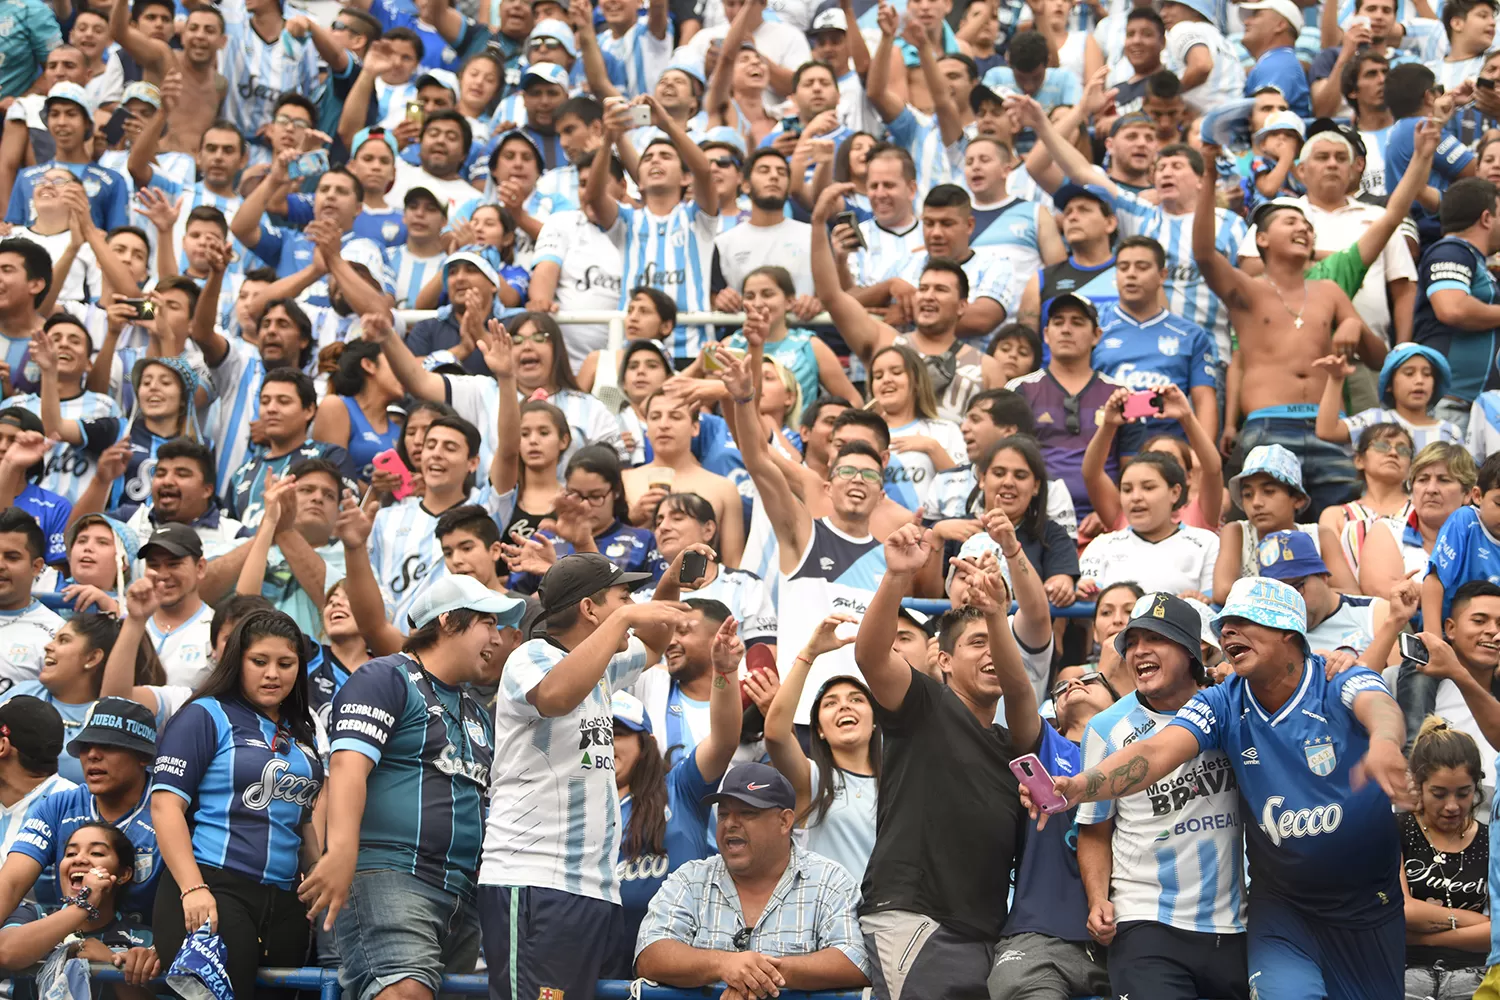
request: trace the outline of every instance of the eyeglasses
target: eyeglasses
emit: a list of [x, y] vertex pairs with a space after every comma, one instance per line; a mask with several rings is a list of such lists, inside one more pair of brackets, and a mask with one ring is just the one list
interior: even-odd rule
[[845, 481], [851, 481], [857, 478], [862, 479], [869, 484], [880, 484], [883, 480], [883, 475], [880, 471], [876, 470], [846, 465], [841, 465], [832, 470], [833, 477]]
[[1412, 447], [1402, 444], [1395, 444], [1388, 440], [1383, 439], [1370, 442], [1369, 449], [1384, 454], [1395, 453], [1398, 457], [1410, 459], [1413, 455]]
[[1307, 577], [1284, 579], [1281, 582], [1301, 593], [1309, 578]]
[[43, 177], [33, 182], [33, 189], [48, 187], [63, 187], [73, 182], [73, 178], [71, 176], [67, 178], [57, 177]]
[[537, 331], [527, 334], [512, 334], [512, 340], [515, 344], [524, 343], [544, 344], [549, 342], [551, 338], [549, 334], [543, 331]]
[[548, 37], [544, 37], [530, 40], [528, 44], [528, 48], [533, 51], [542, 50], [561, 49], [565, 48], [564, 44], [559, 40]]
[[1080, 413], [1081, 401], [1079, 396], [1074, 395], [1065, 397], [1063, 403], [1065, 418], [1065, 426], [1068, 434], [1077, 436], [1081, 431], [1081, 420]]
[[311, 127], [311, 123], [303, 120], [293, 118], [289, 116], [282, 115], [274, 118], [273, 123], [278, 126], [283, 127], [289, 127], [297, 131], [305, 130]]
[[1114, 700], [1118, 700], [1119, 695], [1104, 675], [1096, 670], [1072, 679], [1058, 681], [1051, 690], [1051, 697], [1055, 701], [1063, 695], [1069, 687], [1075, 682], [1085, 686], [1096, 683], [1102, 685]]
[[709, 161], [711, 166], [717, 167], [723, 169], [739, 169], [741, 165], [739, 161], [731, 157], [724, 157], [714, 158]]
[[567, 490], [566, 493], [571, 496], [590, 505], [595, 507], [603, 505], [612, 495], [613, 490], [607, 490], [601, 493], [587, 494], [574, 490]]

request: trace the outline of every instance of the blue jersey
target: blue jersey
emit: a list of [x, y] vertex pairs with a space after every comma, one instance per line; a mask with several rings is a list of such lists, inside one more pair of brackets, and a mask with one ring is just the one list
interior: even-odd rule
[[1465, 582], [1473, 580], [1487, 580], [1492, 583], [1500, 583], [1500, 541], [1484, 526], [1475, 507], [1466, 505], [1458, 508], [1445, 521], [1434, 544], [1428, 567], [1429, 572], [1436, 574], [1444, 589], [1443, 618], [1447, 619], [1455, 591]]
[[309, 708], [322, 724], [326, 732], [330, 730], [330, 721], [334, 699], [350, 676], [350, 672], [335, 655], [331, 647], [324, 644], [318, 646], [308, 664], [307, 683]]
[[234, 472], [224, 490], [225, 504], [232, 517], [251, 528], [257, 527], [263, 515], [263, 493], [268, 476], [283, 476], [294, 465], [304, 460], [323, 459], [338, 467], [342, 476], [351, 487], [358, 476], [358, 471], [345, 448], [314, 439], [309, 436], [303, 445], [283, 455], [274, 457], [269, 456], [264, 447], [254, 447], [250, 458]]
[[[1146, 321], [1139, 321], [1113, 302], [1099, 311], [1101, 337], [1092, 354], [1092, 367], [1134, 391], [1158, 390], [1174, 384], [1189, 397], [1193, 388], [1215, 386], [1217, 373], [1215, 345], [1211, 336], [1195, 323], [1173, 316], [1165, 309]], [[1144, 422], [1148, 433], [1167, 432], [1182, 436], [1183, 432], [1177, 421], [1153, 418]]]
[[375, 765], [368, 777], [366, 807], [361, 827], [358, 870], [389, 869], [408, 872], [432, 885], [472, 901], [483, 836], [483, 821], [494, 740], [492, 717], [471, 696], [432, 677], [409, 656], [398, 654], [369, 661], [351, 675], [334, 699], [331, 752], [352, 751], [368, 757]]
[[1438, 240], [1423, 251], [1418, 265], [1417, 296], [1413, 319], [1413, 341], [1431, 347], [1447, 357], [1454, 377], [1447, 392], [1455, 397], [1471, 402], [1483, 391], [1500, 388], [1500, 376], [1495, 363], [1500, 331], [1495, 328], [1484, 330], [1461, 330], [1442, 323], [1432, 309], [1431, 294], [1447, 290], [1458, 290], [1485, 304], [1500, 302], [1500, 288], [1488, 268], [1485, 256], [1476, 246], [1457, 236], [1449, 236]]
[[240, 699], [224, 700], [208, 696], [189, 703], [175, 714], [159, 738], [152, 794], [176, 794], [187, 802], [194, 857], [199, 864], [230, 871], [255, 881], [290, 890], [299, 872], [303, 827], [309, 820], [323, 780], [323, 766], [315, 751]]
[[353, 470], [355, 478], [362, 482], [369, 482], [373, 474], [373, 458], [381, 452], [395, 448], [401, 433], [401, 426], [394, 421], [388, 421], [385, 433], [376, 431], [354, 397], [340, 396], [348, 414], [350, 425], [349, 442], [347, 450], [349, 467]]
[[1247, 74], [1244, 89], [1244, 96], [1251, 97], [1266, 86], [1275, 86], [1283, 96], [1292, 112], [1304, 119], [1312, 119], [1310, 93], [1306, 70], [1299, 61], [1295, 50], [1290, 46], [1283, 46], [1264, 51]]
[[[1076, 823], [1070, 815], [1064, 823], [1061, 817], [1053, 817], [1042, 831], [1037, 831], [1035, 820], [1027, 820], [1025, 847], [1019, 859], [1013, 903], [1002, 934], [1007, 937], [1019, 933], [1038, 933], [1068, 941], [1087, 943], [1086, 923], [1088, 907], [1079, 872], [1076, 854]], [[1050, 722], [1043, 720], [1037, 756], [1049, 774], [1058, 777], [1078, 775], [1083, 770], [1081, 749], [1059, 733]]]
[[[706, 781], [699, 770], [694, 753], [689, 751], [679, 757], [665, 778], [667, 788], [666, 821], [663, 853], [648, 853], [636, 858], [627, 857], [623, 835], [616, 870], [625, 917], [627, 940], [634, 941], [651, 900], [667, 876], [687, 862], [707, 858], [714, 853], [708, 838], [710, 808], [702, 804], [701, 799], [717, 790], [718, 781]], [[620, 802], [620, 830], [629, 830], [633, 799], [628, 794]]]
[[46, 540], [45, 560], [50, 564], [66, 561], [66, 528], [71, 516], [72, 504], [67, 498], [28, 482], [15, 497], [14, 505], [31, 514], [41, 527]]
[[15, 225], [32, 226], [36, 220], [32, 202], [34, 186], [50, 169], [65, 168], [80, 180], [88, 197], [91, 217], [98, 228], [106, 232], [129, 223], [130, 185], [118, 172], [90, 163], [82, 164], [53, 161], [22, 169], [17, 175], [4, 221]]
[[[1384, 167], [1385, 195], [1393, 194], [1414, 155], [1415, 132], [1424, 119], [1412, 117], [1397, 120], [1390, 128], [1386, 142]], [[1434, 155], [1428, 184], [1444, 193], [1475, 157], [1475, 153], [1452, 135], [1444, 135]], [[1424, 244], [1437, 240], [1441, 234], [1438, 219], [1419, 204], [1414, 204], [1412, 211]], [[1418, 281], [1419, 291], [1426, 282]]]
[[[44, 867], [32, 891], [36, 902], [46, 909], [58, 907], [61, 901], [55, 866], [63, 857], [67, 842], [78, 828], [91, 823], [104, 822], [92, 793], [84, 785], [75, 788], [54, 792], [34, 804], [11, 848], [11, 853], [22, 853]], [[157, 877], [161, 868], [154, 827], [150, 823], [150, 788], [148, 784], [136, 806], [112, 823], [129, 837], [137, 852], [134, 877], [116, 904], [131, 922], [149, 924], [156, 892]]]
[[1250, 880], [1253, 890], [1332, 927], [1373, 927], [1385, 921], [1404, 904], [1399, 875], [1400, 850], [1398, 830], [1390, 800], [1373, 780], [1355, 791], [1349, 773], [1368, 751], [1369, 736], [1352, 714], [1355, 697], [1369, 690], [1390, 696], [1380, 676], [1360, 666], [1326, 680], [1324, 658], [1312, 654], [1305, 659], [1302, 681], [1295, 695], [1273, 715], [1260, 706], [1243, 677], [1233, 676], [1224, 683], [1200, 690], [1171, 723], [1194, 735], [1201, 751], [1221, 749], [1232, 762], [1244, 803]]
[[144, 419], [132, 422], [129, 430], [130, 452], [124, 474], [112, 484], [108, 508], [113, 509], [128, 503], [132, 504], [151, 503], [151, 487], [158, 449], [171, 438], [157, 436], [147, 428]]

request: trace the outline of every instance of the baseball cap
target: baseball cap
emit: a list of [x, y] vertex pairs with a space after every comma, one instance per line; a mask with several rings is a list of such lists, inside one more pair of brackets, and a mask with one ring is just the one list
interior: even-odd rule
[[897, 614], [907, 619], [925, 634], [930, 636], [932, 631], [932, 617], [915, 609], [902, 606]]
[[528, 43], [532, 40], [540, 38], [550, 38], [561, 42], [565, 50], [571, 56], [577, 57], [578, 51], [574, 34], [570, 27], [562, 21], [554, 19], [545, 19], [536, 23], [528, 36]]
[[1299, 530], [1283, 530], [1266, 535], [1257, 546], [1257, 557], [1260, 575], [1278, 580], [1285, 580], [1324, 574], [1329, 572], [1311, 536]]
[[431, 84], [443, 87], [457, 96], [459, 89], [456, 75], [450, 71], [439, 68], [426, 69], [415, 81], [415, 87], [419, 90]]
[[1264, 474], [1287, 486], [1307, 500], [1307, 494], [1302, 482], [1301, 464], [1295, 455], [1281, 444], [1255, 446], [1249, 453], [1240, 472], [1229, 480], [1228, 487], [1232, 499], [1240, 496], [1240, 485], [1244, 479], [1257, 474]]
[[74, 103], [83, 109], [90, 129], [97, 109], [96, 102], [90, 97], [83, 86], [71, 81], [62, 81], [57, 83], [49, 90], [44, 103], [44, 108], [55, 101], [68, 101]]
[[1062, 185], [1054, 194], [1053, 198], [1055, 209], [1060, 213], [1068, 203], [1078, 197], [1087, 197], [1096, 200], [1108, 210], [1112, 212], [1115, 204], [1113, 196], [1109, 190], [1101, 185], [1091, 184], [1083, 185], [1069, 182]]
[[984, 102], [989, 102], [1003, 105], [1006, 96], [980, 83], [975, 85], [970, 91], [969, 100], [971, 111], [977, 113]]
[[1115, 136], [1118, 132], [1127, 127], [1144, 126], [1154, 128], [1155, 124], [1151, 116], [1141, 111], [1131, 111], [1118, 117], [1112, 125], [1109, 133], [1111, 137]]
[[701, 800], [704, 804], [719, 803], [729, 800], [739, 801], [754, 808], [795, 809], [795, 793], [789, 781], [778, 771], [769, 765], [758, 763], [742, 763], [731, 768], [724, 778], [719, 791], [706, 796]]
[[1293, 632], [1306, 636], [1306, 607], [1303, 599], [1296, 589], [1279, 580], [1262, 576], [1241, 578], [1234, 583], [1220, 612], [1214, 618], [1212, 626], [1216, 636], [1221, 634], [1224, 621], [1230, 618], [1242, 619], [1271, 628]]
[[1166, 0], [1166, 2], [1176, 3], [1193, 11], [1212, 23], [1216, 22], [1217, 14], [1213, 0]]
[[1283, 17], [1292, 27], [1295, 32], [1300, 32], [1304, 23], [1304, 19], [1301, 9], [1291, 0], [1255, 0], [1255, 2], [1244, 3], [1240, 4], [1241, 10], [1267, 10], [1272, 11]]
[[1058, 308], [1065, 305], [1071, 305], [1082, 310], [1095, 326], [1099, 325], [1097, 310], [1088, 299], [1073, 293], [1064, 293], [1053, 297], [1044, 304], [1042, 312], [1042, 324], [1044, 328], [1048, 322], [1052, 314]]
[[154, 757], [156, 747], [157, 729], [154, 712], [134, 701], [116, 696], [98, 699], [90, 709], [82, 728], [67, 746], [67, 753], [78, 758], [86, 747], [94, 745], [118, 747]]
[[1251, 217], [1251, 225], [1259, 229], [1264, 227], [1272, 215], [1281, 210], [1288, 209], [1296, 211], [1306, 217], [1305, 209], [1297, 200], [1289, 197], [1278, 197], [1262, 203], [1256, 207]]
[[1304, 157], [1307, 149], [1314, 141], [1334, 141], [1343, 140], [1350, 148], [1353, 155], [1362, 159], [1367, 158], [1367, 149], [1357, 129], [1342, 125], [1330, 118], [1318, 118], [1307, 127], [1303, 150]]
[[440, 212], [446, 217], [448, 213], [448, 205], [429, 188], [423, 185], [410, 187], [403, 196], [402, 203], [404, 207], [410, 207], [416, 198], [424, 197], [436, 203]]
[[[549, 1], [555, 3], [565, 11], [569, 11], [570, 7], [569, 0], [551, 0]], [[544, 1], [542, 0], [531, 0], [531, 5], [533, 8], [539, 3]]]
[[523, 90], [530, 82], [537, 81], [553, 84], [566, 90], [569, 86], [569, 78], [567, 70], [557, 64], [548, 62], [532, 63], [525, 69], [521, 78], [520, 85]]
[[1139, 599], [1134, 606], [1129, 622], [1114, 638], [1115, 650], [1123, 656], [1126, 651], [1126, 639], [1131, 630], [1141, 630], [1155, 633], [1184, 648], [1189, 654], [1192, 661], [1201, 667], [1200, 635], [1202, 631], [1202, 621], [1198, 613], [1185, 600], [1167, 593], [1149, 593]]
[[617, 586], [633, 586], [653, 579], [650, 573], [628, 573], [599, 553], [575, 553], [563, 557], [549, 569], [540, 582], [538, 590], [546, 614], [551, 615], [573, 607], [587, 597]]
[[180, 522], [170, 522], [161, 525], [152, 533], [145, 544], [141, 546], [139, 553], [140, 558], [146, 558], [152, 548], [158, 548], [172, 556], [202, 558], [203, 554], [202, 542], [193, 528]]
[[1452, 380], [1452, 372], [1447, 360], [1444, 356], [1429, 346], [1408, 342], [1398, 345], [1389, 352], [1382, 366], [1378, 381], [1378, 396], [1385, 405], [1394, 407], [1394, 398], [1388, 396], [1391, 381], [1395, 372], [1414, 357], [1425, 358], [1433, 368], [1434, 387], [1430, 398], [1436, 400], [1446, 395]]
[[612, 695], [612, 714], [615, 722], [634, 732], [643, 732], [649, 734], [653, 732], [652, 724], [643, 704], [639, 699], [627, 691], [619, 690]]
[[121, 104], [133, 100], [138, 100], [149, 105], [154, 109], [161, 109], [161, 93], [159, 88], [154, 84], [144, 81], [135, 81], [125, 86], [120, 100]]
[[815, 14], [805, 34], [813, 35], [826, 30], [832, 30], [847, 31], [848, 25], [844, 12], [839, 6], [825, 6]]
[[519, 129], [512, 129], [500, 135], [496, 140], [488, 158], [489, 169], [493, 172], [498, 162], [501, 150], [507, 143], [518, 140], [526, 142], [531, 148], [535, 156], [539, 169], [545, 169], [545, 158], [537, 142], [527, 133]]
[[409, 616], [411, 628], [422, 628], [444, 613], [462, 609], [496, 616], [498, 627], [514, 627], [519, 624], [525, 609], [525, 601], [491, 590], [472, 577], [451, 574], [441, 577], [426, 588], [413, 604]]
[[443, 262], [444, 276], [452, 263], [465, 262], [475, 266], [491, 284], [499, 286], [499, 265], [484, 251], [494, 251], [492, 247], [476, 245], [468, 245], [448, 255]]
[[367, 141], [371, 139], [383, 140], [390, 149], [394, 158], [399, 156], [399, 150], [396, 140], [392, 131], [379, 126], [365, 128], [357, 132], [349, 148], [351, 159]]
[[64, 731], [61, 716], [53, 706], [35, 697], [27, 695], [17, 695], [0, 706], [0, 736], [8, 739], [24, 757], [40, 760], [54, 759], [62, 753], [64, 746]]
[[1255, 139], [1259, 139], [1273, 132], [1282, 131], [1293, 131], [1301, 138], [1306, 138], [1306, 126], [1302, 118], [1295, 113], [1288, 111], [1275, 111], [1265, 119], [1262, 125], [1254, 134]]

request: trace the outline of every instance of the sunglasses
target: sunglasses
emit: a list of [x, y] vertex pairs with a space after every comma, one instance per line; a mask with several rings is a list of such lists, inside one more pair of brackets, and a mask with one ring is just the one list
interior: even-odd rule
[[1104, 675], [1098, 672], [1094, 671], [1073, 679], [1059, 681], [1051, 688], [1051, 696], [1054, 701], [1061, 697], [1072, 684], [1076, 682], [1085, 686], [1093, 684], [1101, 684], [1114, 700], [1119, 700], [1119, 695]]
[[738, 169], [742, 166], [739, 161], [733, 158], [727, 156], [712, 159], [709, 161], [711, 165], [723, 169]]
[[1395, 453], [1398, 457], [1410, 459], [1413, 455], [1413, 451], [1410, 446], [1403, 444], [1397, 444], [1383, 439], [1370, 442], [1369, 449], [1382, 454]]
[[531, 40], [528, 44], [529, 49], [533, 51], [540, 50], [561, 49], [565, 47], [561, 41], [551, 38], [539, 38]]
[[845, 465], [841, 465], [832, 470], [833, 477], [845, 481], [851, 481], [857, 478], [861, 479], [870, 484], [880, 484], [883, 480], [883, 475], [880, 471]]

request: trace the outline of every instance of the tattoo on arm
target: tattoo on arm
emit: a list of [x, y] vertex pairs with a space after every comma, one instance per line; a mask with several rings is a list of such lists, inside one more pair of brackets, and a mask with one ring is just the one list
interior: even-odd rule
[[1084, 799], [1092, 801], [1106, 780], [1103, 772], [1097, 768], [1088, 770], [1084, 776], [1085, 782], [1085, 788]]
[[713, 687], [716, 689], [721, 689], [725, 687], [727, 683], [723, 674], [716, 673], [713, 683]]
[[1132, 791], [1145, 781], [1149, 768], [1146, 756], [1136, 754], [1110, 774], [1111, 791], [1116, 796], [1122, 796]]

